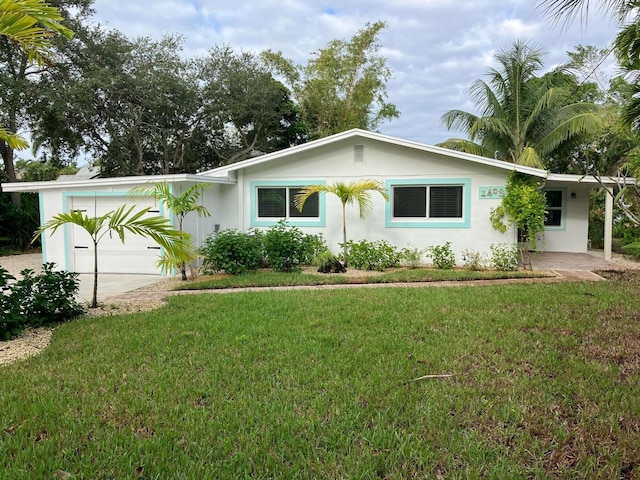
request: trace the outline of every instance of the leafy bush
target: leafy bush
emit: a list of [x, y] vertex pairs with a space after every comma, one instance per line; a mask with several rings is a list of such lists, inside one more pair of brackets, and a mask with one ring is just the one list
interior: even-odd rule
[[454, 267], [456, 263], [454, 254], [451, 248], [451, 242], [447, 242], [441, 246], [431, 246], [427, 248], [426, 252], [427, 256], [431, 258], [433, 263], [434, 267], [440, 269], [450, 269]]
[[2, 293], [0, 300], [0, 311], [3, 315], [0, 325], [0, 338], [7, 339], [16, 335], [27, 325], [36, 327], [73, 318], [83, 313], [85, 309], [74, 299], [79, 287], [78, 274], [64, 271], [58, 272], [53, 271], [55, 263], [44, 263], [42, 273], [36, 274], [31, 270], [27, 269], [22, 271], [23, 279], [9, 285], [9, 280], [16, 279], [0, 266], [0, 289]]
[[484, 253], [471, 250], [466, 250], [462, 252], [463, 257], [464, 267], [469, 270], [476, 271], [485, 270], [490, 265], [490, 261], [488, 255]]
[[34, 231], [37, 230], [40, 224], [38, 200], [37, 194], [21, 194], [21, 199], [22, 203], [20, 207], [15, 207], [10, 201], [8, 194], [0, 193], [0, 250], [11, 251], [22, 251], [30, 247]]
[[359, 269], [373, 270], [382, 271], [387, 268], [399, 266], [401, 255], [394, 246], [385, 240], [379, 240], [374, 242], [363, 240], [359, 242], [347, 241], [347, 253], [349, 261], [349, 266]]
[[400, 262], [403, 266], [411, 268], [417, 268], [421, 263], [423, 250], [412, 247], [404, 247], [400, 252]]
[[490, 248], [491, 252], [491, 263], [496, 270], [505, 271], [514, 271], [518, 269], [518, 253], [517, 249], [514, 245], [502, 243], [504, 244], [492, 244]]
[[311, 235], [306, 234], [296, 227], [287, 225], [285, 221], [281, 221], [264, 233], [264, 247], [267, 264], [274, 270], [285, 272], [299, 271], [302, 264], [311, 264], [317, 253], [326, 249], [326, 246], [321, 236]]
[[263, 257], [263, 236], [261, 232], [253, 230], [248, 233], [240, 232], [234, 229], [227, 229], [208, 236], [200, 250], [200, 254], [204, 257], [203, 271], [208, 272], [217, 272], [222, 271], [235, 275], [257, 270], [261, 264]]
[[20, 315], [17, 307], [16, 297], [11, 294], [11, 289], [9, 285], [9, 280], [15, 280], [15, 277], [9, 274], [7, 270], [0, 266], [0, 340], [6, 340], [20, 333], [24, 327], [25, 318]]

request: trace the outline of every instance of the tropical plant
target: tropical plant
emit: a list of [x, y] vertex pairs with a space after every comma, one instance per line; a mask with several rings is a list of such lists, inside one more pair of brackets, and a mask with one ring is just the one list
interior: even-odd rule
[[[178, 230], [183, 233], [183, 225], [185, 217], [190, 213], [194, 212], [199, 216], [209, 217], [210, 214], [206, 207], [196, 204], [203, 190], [211, 185], [207, 183], [194, 185], [187, 189], [180, 195], [173, 195], [171, 186], [166, 182], [155, 183], [151, 186], [145, 185], [133, 188], [129, 193], [132, 196], [147, 196], [151, 195], [164, 204], [167, 209], [175, 214], [178, 220]], [[197, 253], [195, 249], [192, 245], [192, 238], [190, 234], [186, 234], [190, 248], [182, 249], [178, 252], [174, 251], [165, 250], [159, 259], [159, 264], [164, 271], [168, 271], [175, 267], [179, 268], [181, 275], [183, 281], [187, 280], [186, 267], [197, 257]]]
[[[25, 62], [29, 64], [36, 62], [40, 65], [44, 63], [51, 48], [51, 38], [53, 34], [59, 34], [71, 39], [73, 32], [60, 23], [63, 19], [56, 7], [50, 6], [43, 0], [0, 0], [0, 37], [5, 37], [18, 46], [26, 55]], [[26, 140], [8, 129], [0, 125], [0, 144], [4, 144], [8, 150], [23, 149], [28, 146]], [[7, 160], [3, 154], [5, 162], [5, 170], [10, 180], [15, 180], [15, 174], [13, 170], [13, 164], [7, 165]]]
[[364, 179], [362, 180], [349, 182], [348, 184], [340, 181], [329, 184], [318, 184], [305, 187], [294, 197], [294, 205], [301, 212], [308, 198], [317, 193], [328, 193], [336, 195], [341, 202], [342, 206], [343, 232], [343, 259], [346, 267], [348, 265], [347, 244], [346, 209], [346, 204], [358, 204], [360, 217], [362, 219], [366, 218], [372, 211], [373, 207], [370, 192], [375, 191], [381, 194], [386, 201], [389, 202], [389, 195], [383, 185], [378, 181], [370, 179]]
[[539, 181], [529, 176], [513, 172], [509, 176], [506, 187], [507, 194], [503, 197], [501, 205], [492, 210], [490, 217], [493, 228], [504, 233], [510, 225], [515, 225], [531, 248], [537, 251], [537, 235], [543, 232], [546, 210], [546, 196], [541, 192]]
[[284, 78], [299, 106], [302, 118], [308, 129], [308, 134], [311, 139], [321, 138], [353, 128], [375, 130], [381, 122], [398, 117], [399, 113], [395, 105], [385, 102], [387, 94], [386, 83], [391, 77], [391, 71], [386, 64], [386, 59], [378, 54], [380, 47], [378, 35], [386, 26], [385, 22], [368, 23], [348, 41], [335, 39], [329, 42], [326, 47], [318, 50], [306, 65], [298, 65], [283, 56], [281, 52], [266, 51], [262, 53], [262, 57], [275, 73]]
[[99, 217], [90, 217], [79, 211], [72, 210], [68, 213], [62, 213], [55, 216], [38, 229], [34, 240], [48, 230], [53, 234], [57, 229], [67, 224], [73, 224], [83, 229], [91, 236], [94, 247], [94, 272], [93, 293], [90, 308], [98, 308], [97, 296], [98, 280], [98, 245], [102, 238], [110, 232], [115, 232], [124, 244], [125, 238], [125, 232], [150, 238], [160, 245], [170, 255], [180, 258], [182, 252], [189, 247], [189, 239], [187, 235], [173, 228], [167, 218], [159, 216], [145, 217], [150, 208], [134, 211], [135, 206], [122, 205], [122, 206]]
[[542, 67], [542, 51], [518, 40], [509, 51], [503, 50], [495, 56], [501, 69], [489, 69], [488, 81], [476, 80], [470, 88], [471, 97], [481, 111], [480, 115], [458, 110], [450, 110], [441, 117], [447, 129], [459, 129], [468, 135], [468, 139], [451, 138], [442, 143], [444, 147], [533, 167], [544, 168], [546, 158], [550, 156], [560, 147], [566, 147], [567, 143], [581, 141], [587, 136], [596, 132], [599, 125], [596, 105], [588, 102], [571, 103], [571, 90], [564, 87], [572, 85], [571, 76], [559, 69], [538, 78], [536, 74]]

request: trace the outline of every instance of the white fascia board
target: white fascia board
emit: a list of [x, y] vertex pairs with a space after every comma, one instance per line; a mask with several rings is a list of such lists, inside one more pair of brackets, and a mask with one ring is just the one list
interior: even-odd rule
[[372, 132], [358, 129], [353, 129], [344, 132], [261, 156], [203, 172], [197, 174], [213, 178], [229, 178], [231, 172], [292, 155], [350, 138], [364, 138], [453, 158], [460, 159], [505, 170], [518, 172], [537, 177], [546, 178], [549, 173], [545, 170], [523, 166], [503, 161], [429, 145]]
[[603, 185], [608, 186], [614, 186], [620, 184], [635, 184], [637, 180], [631, 177], [620, 177], [602, 176], [597, 178], [592, 175], [584, 175], [564, 174], [550, 173], [547, 179], [548, 182], [569, 183], [592, 185], [596, 187]]
[[2, 192], [34, 192], [50, 190], [62, 190], [84, 188], [95, 188], [117, 186], [128, 186], [148, 183], [150, 184], [162, 182], [175, 183], [187, 182], [200, 183], [236, 183], [222, 178], [210, 178], [199, 176], [192, 174], [174, 174], [172, 175], [156, 175], [102, 178], [87, 180], [63, 181], [27, 182], [23, 182], [1, 183]]

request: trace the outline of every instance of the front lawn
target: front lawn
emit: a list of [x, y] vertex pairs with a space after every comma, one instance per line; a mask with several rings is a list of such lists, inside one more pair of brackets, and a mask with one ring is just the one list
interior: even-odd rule
[[[497, 285], [478, 287], [274, 291], [176, 296], [163, 309], [132, 315], [79, 320], [57, 327], [51, 346], [39, 356], [0, 369], [0, 478], [24, 479], [201, 478], [640, 478], [640, 301], [638, 280], [585, 283]], [[414, 379], [431, 374], [454, 374], [447, 378]]]

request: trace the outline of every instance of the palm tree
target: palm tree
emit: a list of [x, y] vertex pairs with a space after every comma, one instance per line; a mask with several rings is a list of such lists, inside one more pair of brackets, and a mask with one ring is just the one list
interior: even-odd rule
[[[196, 212], [198, 216], [208, 217], [210, 214], [204, 206], [196, 204], [198, 199], [205, 188], [209, 187], [209, 184], [198, 184], [194, 185], [178, 196], [172, 193], [170, 185], [166, 182], [161, 182], [150, 186], [140, 186], [132, 189], [129, 194], [135, 196], [145, 196], [152, 195], [159, 201], [164, 203], [167, 209], [173, 212], [178, 219], [178, 230], [183, 233], [183, 224], [185, 216], [192, 212]], [[168, 270], [174, 267], [178, 267], [181, 272], [182, 281], [187, 281], [186, 266], [196, 258], [196, 251], [193, 247], [181, 251], [179, 257], [171, 256], [171, 252], [166, 249], [160, 260], [160, 264], [164, 270]], [[187, 234], [191, 246], [191, 235]]]
[[94, 279], [92, 300], [90, 308], [97, 308], [98, 264], [98, 245], [101, 239], [109, 232], [115, 232], [124, 244], [125, 238], [125, 231], [152, 239], [172, 255], [180, 256], [183, 249], [188, 248], [186, 234], [173, 229], [168, 219], [160, 216], [149, 217], [143, 218], [150, 208], [147, 208], [134, 212], [135, 206], [122, 205], [122, 206], [99, 217], [90, 217], [79, 211], [73, 211], [56, 215], [50, 220], [40, 227], [33, 241], [48, 229], [53, 233], [64, 224], [73, 224], [85, 230], [91, 236], [94, 246]]
[[[40, 64], [44, 62], [51, 46], [51, 36], [55, 33], [60, 34], [67, 38], [71, 38], [73, 32], [60, 23], [63, 19], [56, 7], [49, 6], [44, 0], [0, 0], [0, 36], [4, 36], [18, 45], [28, 54], [27, 62], [35, 61]], [[14, 133], [7, 130], [0, 125], [0, 141], [4, 141], [13, 149], [23, 149], [27, 147], [26, 140]]]
[[535, 75], [542, 67], [542, 51], [518, 40], [508, 52], [504, 50], [495, 56], [500, 65], [500, 69], [489, 69], [488, 82], [476, 80], [470, 88], [471, 96], [481, 111], [480, 116], [457, 109], [449, 111], [442, 116], [442, 120], [447, 129], [460, 129], [468, 135], [469, 139], [451, 138], [440, 145], [447, 148], [499, 159], [531, 167], [544, 168], [545, 159], [568, 142], [581, 140], [586, 136], [596, 132], [599, 124], [596, 105], [589, 103], [568, 103], [568, 92], [562, 86], [568, 82], [568, 76], [561, 71], [556, 71], [539, 78]]
[[335, 182], [331, 184], [320, 184], [308, 186], [304, 188], [295, 196], [294, 201], [296, 208], [301, 212], [306, 201], [311, 195], [324, 192], [336, 195], [340, 200], [342, 204], [343, 234], [343, 254], [345, 266], [347, 266], [347, 241], [346, 218], [346, 205], [358, 203], [360, 218], [364, 220], [372, 211], [373, 207], [370, 194], [371, 191], [376, 191], [380, 193], [386, 201], [389, 201], [389, 195], [383, 185], [379, 181], [368, 179], [364, 179], [357, 181], [352, 181], [346, 185], [344, 182]]

